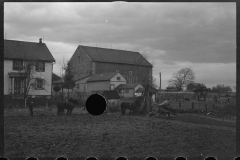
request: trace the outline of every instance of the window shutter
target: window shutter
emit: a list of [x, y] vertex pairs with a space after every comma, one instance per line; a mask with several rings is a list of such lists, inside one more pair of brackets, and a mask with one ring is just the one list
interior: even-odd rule
[[45, 64], [46, 63], [42, 62], [43, 68], [42, 72], [45, 72]]
[[42, 88], [45, 89], [45, 81], [46, 80], [42, 79]]

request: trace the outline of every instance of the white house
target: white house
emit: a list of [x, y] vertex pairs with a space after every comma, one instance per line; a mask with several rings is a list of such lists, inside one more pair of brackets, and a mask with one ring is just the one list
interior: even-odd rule
[[119, 73], [107, 73], [103, 74], [96, 74], [92, 76], [85, 77], [75, 81], [76, 86], [75, 88], [77, 91], [85, 93], [89, 95], [96, 92], [96, 91], [113, 90], [119, 85], [122, 84], [126, 84], [126, 79]]
[[87, 81], [90, 77], [91, 79], [91, 76], [87, 76], [87, 77], [80, 78], [80, 76], [76, 75], [74, 78], [75, 84], [75, 88], [74, 89], [79, 92], [82, 93], [86, 94], [87, 92]]
[[25, 66], [26, 62], [32, 61], [32, 62], [36, 63], [34, 76], [34, 86], [30, 87], [28, 95], [33, 97], [42, 96], [50, 96], [51, 94], [52, 76], [53, 64], [55, 60], [47, 47], [45, 43], [42, 43], [42, 39], [40, 38], [38, 43], [12, 40], [4, 40], [4, 95], [23, 95], [24, 89], [24, 83], [25, 77], [21, 73], [22, 68]]

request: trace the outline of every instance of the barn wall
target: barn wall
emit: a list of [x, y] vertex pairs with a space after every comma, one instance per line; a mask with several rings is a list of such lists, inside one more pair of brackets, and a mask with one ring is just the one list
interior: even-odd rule
[[94, 68], [92, 67], [92, 63], [90, 58], [88, 56], [81, 48], [82, 47], [78, 47], [71, 58], [69, 62], [71, 66], [72, 71], [76, 74], [80, 75], [80, 79], [81, 78], [91, 75], [92, 72], [94, 72]]

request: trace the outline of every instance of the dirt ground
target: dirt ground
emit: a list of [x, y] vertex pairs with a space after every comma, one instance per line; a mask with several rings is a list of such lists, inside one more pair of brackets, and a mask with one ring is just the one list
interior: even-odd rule
[[56, 110], [52, 109], [42, 111], [41, 109], [34, 111], [35, 115], [30, 117], [28, 111], [24, 110], [5, 111], [4, 124], [5, 158], [24, 157], [34, 157], [38, 158], [45, 157], [52, 157], [56, 158], [62, 156], [68, 158], [93, 156], [98, 158], [101, 157], [114, 157], [124, 156], [128, 158], [133, 157], [138, 157], [145, 158], [149, 156], [174, 158], [179, 156], [190, 157], [198, 156], [201, 154], [205, 157], [212, 156], [218, 159], [233, 159], [235, 152], [236, 133], [235, 128], [229, 127], [224, 127], [209, 125], [187, 123], [178, 121], [151, 117], [129, 116], [130, 115], [121, 116], [119, 112], [115, 113], [104, 114], [100, 116], [92, 116], [88, 114], [74, 112], [70, 115], [56, 116]]

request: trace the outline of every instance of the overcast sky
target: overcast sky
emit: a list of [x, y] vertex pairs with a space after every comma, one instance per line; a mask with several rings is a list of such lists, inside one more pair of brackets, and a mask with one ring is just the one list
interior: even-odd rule
[[153, 75], [156, 79], [157, 84], [159, 85], [159, 71], [162, 75], [162, 88], [166, 88], [169, 80], [173, 74], [182, 68], [191, 67], [196, 75], [196, 82], [205, 84], [208, 88], [220, 84], [231, 86], [236, 86], [236, 3], [151, 3], [133, 3], [123, 2], [91, 3], [87, 2], [83, 3], [8, 3], [4, 2], [4, 30], [6, 39], [38, 42], [40, 38], [45, 38], [43, 39], [56, 61], [53, 72], [60, 75], [60, 66], [64, 56], [65, 61], [69, 60], [78, 46], [83, 45], [94, 46], [106, 48], [121, 49], [133, 51], [137, 51], [147, 56], [148, 60], [154, 65], [153, 71]]

